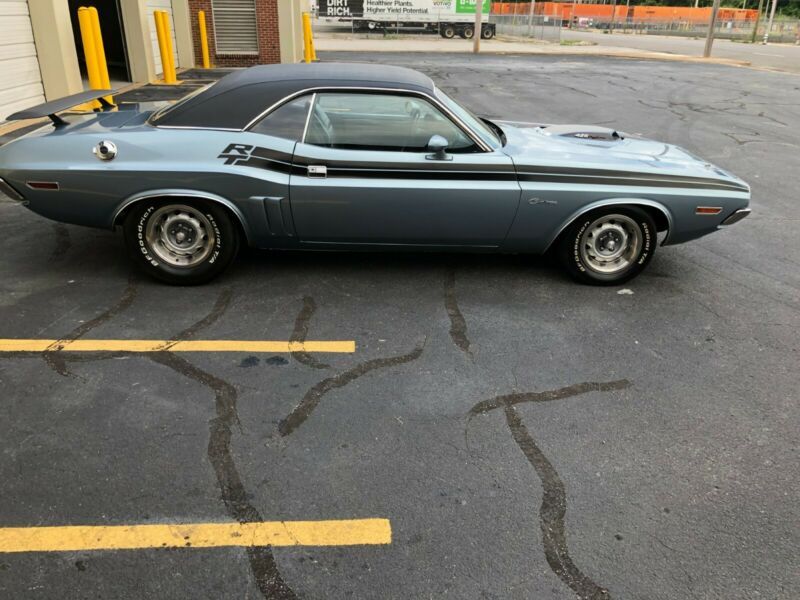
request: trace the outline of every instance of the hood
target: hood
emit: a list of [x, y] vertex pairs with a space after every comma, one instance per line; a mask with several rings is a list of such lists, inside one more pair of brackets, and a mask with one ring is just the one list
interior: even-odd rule
[[668, 173], [693, 177], [716, 178], [744, 183], [739, 179], [716, 166], [695, 156], [686, 150], [677, 146], [626, 133], [610, 128], [593, 125], [559, 125], [498, 121], [507, 138], [507, 143], [503, 149], [519, 167], [530, 166], [565, 165], [598, 169], [621, 170], [654, 174]]

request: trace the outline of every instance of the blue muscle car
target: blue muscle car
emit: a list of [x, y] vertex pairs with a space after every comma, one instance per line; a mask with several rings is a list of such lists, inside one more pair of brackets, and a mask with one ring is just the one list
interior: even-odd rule
[[[95, 227], [122, 227], [133, 260], [156, 278], [173, 284], [198, 284], [212, 279], [231, 263], [240, 244], [277, 249], [431, 249], [542, 253], [553, 249], [576, 279], [592, 284], [618, 284], [639, 274], [652, 259], [657, 243], [674, 244], [697, 238], [747, 216], [750, 188], [740, 179], [678, 147], [594, 126], [520, 123], [479, 119], [436, 87], [428, 77], [409, 69], [379, 65], [322, 63], [315, 64], [260, 66], [238, 71], [174, 104], [152, 110], [139, 107], [114, 109], [100, 98], [110, 91], [87, 92], [19, 112], [10, 119], [49, 117], [54, 122], [0, 148], [0, 191], [50, 219]], [[98, 112], [63, 112], [92, 98], [107, 104]]]

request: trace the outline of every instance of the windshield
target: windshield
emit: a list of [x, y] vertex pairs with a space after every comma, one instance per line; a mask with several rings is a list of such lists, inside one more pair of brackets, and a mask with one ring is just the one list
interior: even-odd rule
[[501, 147], [502, 143], [496, 134], [480, 119], [474, 115], [468, 110], [460, 105], [447, 95], [439, 88], [435, 88], [435, 94], [443, 103], [450, 110], [463, 121], [487, 144], [496, 149]]

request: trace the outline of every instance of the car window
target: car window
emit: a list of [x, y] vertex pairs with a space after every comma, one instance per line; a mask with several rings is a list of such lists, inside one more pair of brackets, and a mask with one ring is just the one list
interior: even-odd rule
[[405, 95], [354, 93], [318, 93], [311, 111], [305, 142], [309, 144], [333, 148], [384, 151], [425, 152], [431, 136], [439, 135], [448, 140], [448, 152], [474, 152], [479, 150], [471, 138], [466, 134], [436, 107], [424, 99]]
[[498, 137], [484, 122], [467, 109], [456, 102], [441, 90], [436, 87], [435, 92], [437, 97], [455, 114], [478, 134], [484, 142], [488, 143], [492, 147], [496, 149], [502, 145], [502, 141]]
[[298, 141], [302, 139], [311, 100], [311, 95], [306, 95], [282, 105], [268, 114], [251, 128], [252, 132]]

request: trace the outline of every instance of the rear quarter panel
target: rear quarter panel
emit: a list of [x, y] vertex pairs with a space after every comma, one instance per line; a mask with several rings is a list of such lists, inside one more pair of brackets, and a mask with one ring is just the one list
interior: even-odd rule
[[[54, 220], [94, 227], [111, 227], [115, 214], [133, 199], [164, 192], [175, 193], [187, 192], [224, 198], [244, 217], [249, 243], [268, 246], [270, 235], [263, 198], [284, 198], [288, 196], [289, 173], [276, 170], [241, 167], [219, 156], [232, 144], [255, 145], [272, 148], [291, 155], [295, 142], [253, 133], [184, 129], [166, 129], [144, 126], [128, 129], [105, 129], [88, 127], [82, 130], [23, 138], [0, 148], [0, 175], [23, 193], [31, 210]], [[112, 161], [100, 161], [93, 153], [93, 148], [102, 140], [113, 141], [119, 153]], [[34, 190], [25, 185], [29, 181], [54, 181], [59, 183], [59, 191]]]

